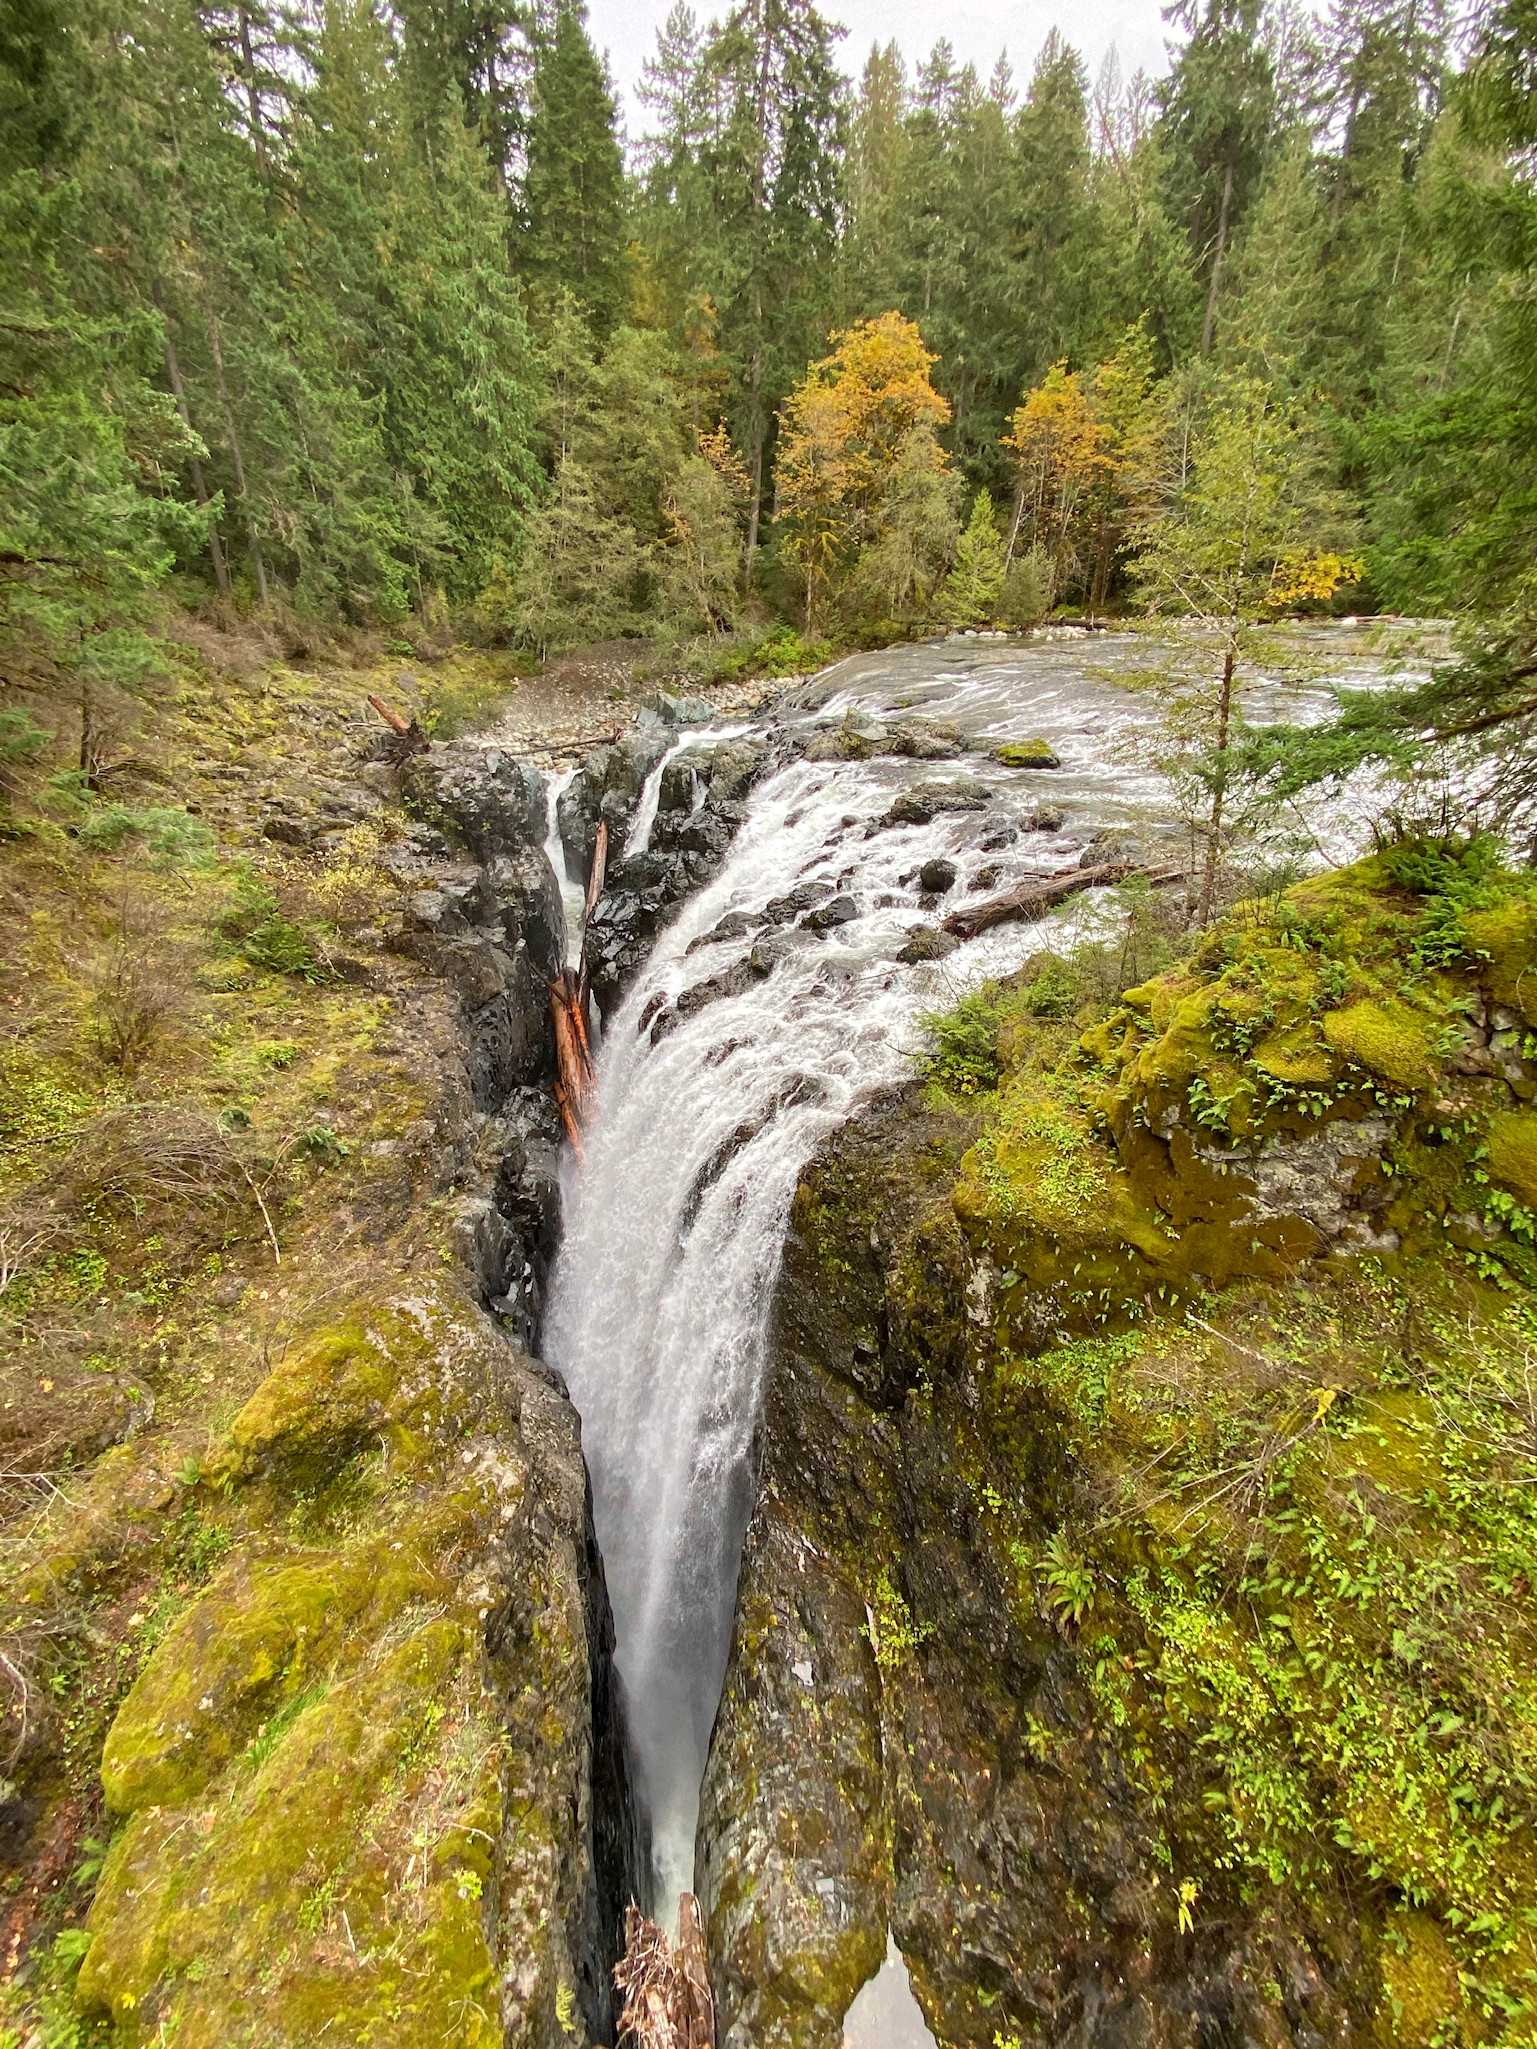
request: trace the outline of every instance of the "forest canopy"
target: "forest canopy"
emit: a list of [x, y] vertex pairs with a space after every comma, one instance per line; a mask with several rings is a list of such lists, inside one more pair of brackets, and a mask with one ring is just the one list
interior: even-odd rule
[[[1283, 422], [1292, 523], [1255, 610], [1341, 606], [1457, 617], [1473, 650], [1411, 713], [1447, 730], [1520, 731], [1537, 706], [1537, 361], [1534, 21], [1519, 0], [1456, 21], [1438, 0], [1338, 0], [1314, 16], [1258, 0], [1178, 0], [1165, 77], [1096, 75], [1054, 30], [1021, 81], [1002, 57], [985, 79], [940, 41], [913, 65], [892, 42], [872, 49], [856, 84], [838, 66], [839, 27], [807, 0], [745, 0], [714, 21], [675, 4], [647, 65], [631, 144], [580, 0], [15, 0], [0, 40], [0, 740], [25, 750], [39, 699], [138, 688], [167, 607], [388, 627], [413, 617], [537, 651], [615, 634], [710, 632], [777, 615], [848, 641], [976, 621], [1026, 625], [1056, 607], [1202, 609], [1163, 569], [1208, 448], [1241, 445], [1247, 416]], [[1329, 744], [1382, 748], [1383, 704]]]

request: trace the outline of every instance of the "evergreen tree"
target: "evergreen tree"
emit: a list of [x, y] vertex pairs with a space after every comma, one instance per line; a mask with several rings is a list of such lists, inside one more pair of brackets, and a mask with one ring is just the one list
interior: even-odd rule
[[541, 38], [532, 84], [532, 110], [523, 198], [528, 230], [522, 258], [528, 278], [544, 302], [561, 290], [572, 292], [601, 338], [617, 324], [626, 307], [624, 185], [613, 92], [587, 33], [582, 0], [559, 0], [552, 25]]
[[975, 495], [970, 519], [957, 544], [954, 562], [940, 594], [939, 614], [951, 627], [964, 627], [988, 623], [994, 616], [1004, 588], [1006, 565], [1005, 550], [990, 495], [982, 490]]
[[849, 126], [847, 190], [847, 222], [844, 238], [845, 293], [848, 309], [853, 317], [868, 316], [899, 297], [904, 169], [910, 140], [905, 123], [907, 92], [906, 68], [897, 44], [873, 45], [865, 65]]
[[1025, 342], [1023, 358], [1012, 365], [1015, 388], [1020, 377], [1032, 380], [1060, 357], [1077, 355], [1088, 341], [1090, 292], [1086, 275], [1094, 258], [1089, 239], [1089, 142], [1087, 80], [1080, 56], [1053, 30], [1044, 43], [1015, 129], [1017, 256], [1013, 285], [1015, 319]]
[[749, 564], [758, 544], [777, 408], [821, 332], [832, 301], [843, 131], [843, 89], [832, 57], [834, 32], [810, 0], [740, 0], [709, 40], [704, 66], [715, 119], [703, 154], [715, 230], [700, 278], [719, 313], [721, 347], [731, 375], [730, 414], [751, 481], [747, 542]]
[[1211, 352], [1224, 271], [1231, 245], [1257, 188], [1274, 126], [1274, 81], [1271, 60], [1262, 37], [1259, 0], [1177, 0], [1168, 15], [1188, 36], [1160, 90], [1166, 186], [1171, 213], [1184, 224], [1204, 297], [1200, 344], [1202, 354]]
[[499, 192], [513, 190], [525, 159], [528, 136], [528, 101], [534, 65], [533, 0], [389, 0], [400, 27], [403, 81], [414, 118], [433, 122], [450, 96], [456, 97], [467, 123], [483, 142]]

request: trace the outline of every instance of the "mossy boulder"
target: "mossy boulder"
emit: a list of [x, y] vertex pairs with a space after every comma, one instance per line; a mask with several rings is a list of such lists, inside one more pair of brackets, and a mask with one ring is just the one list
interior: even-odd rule
[[1055, 769], [1061, 766], [1060, 757], [1046, 740], [1039, 738], [1004, 741], [992, 749], [992, 758], [1004, 767], [1022, 769]]
[[1537, 1211], [1537, 1111], [1511, 1111], [1499, 1112], [1490, 1121], [1488, 1132], [1488, 1161], [1490, 1174], [1531, 1210]]
[[293, 1347], [236, 1417], [229, 1432], [226, 1456], [233, 1471], [280, 1470], [286, 1479], [315, 1482], [356, 1455], [362, 1447], [390, 1430], [397, 1432], [433, 1398], [431, 1337], [416, 1321], [401, 1311], [372, 1311], [365, 1317], [332, 1324]]
[[86, 2007], [110, 2013], [122, 2042], [158, 2041], [168, 2026], [188, 2049], [227, 2049], [236, 2043], [309, 2043], [338, 2026], [351, 2041], [414, 2045], [440, 2042], [450, 2013], [456, 2041], [490, 2047], [502, 2041], [489, 1919], [500, 1799], [493, 1704], [479, 1695], [475, 1639], [454, 1621], [424, 1623], [343, 1685], [328, 1689], [275, 1738], [271, 1756], [250, 1765], [207, 1806], [149, 1807], [117, 1838], [88, 1923], [93, 1937], [79, 1983]]
[[1480, 974], [1494, 1002], [1519, 1014], [1528, 1026], [1537, 1028], [1537, 900], [1522, 898], [1464, 911], [1460, 924], [1468, 948], [1481, 960]]
[[577, 1423], [563, 1396], [444, 1284], [361, 1305], [295, 1343], [238, 1413], [209, 1465], [236, 1548], [155, 1648], [108, 1731], [101, 1772], [110, 1807], [125, 1816], [92, 1905], [80, 1996], [123, 2043], [307, 2045], [324, 2037], [384, 2045], [527, 2042], [535, 2049], [565, 2049], [575, 2028], [607, 2036], [618, 1910], [638, 1880], [609, 1657], [613, 1636], [593, 1550]]

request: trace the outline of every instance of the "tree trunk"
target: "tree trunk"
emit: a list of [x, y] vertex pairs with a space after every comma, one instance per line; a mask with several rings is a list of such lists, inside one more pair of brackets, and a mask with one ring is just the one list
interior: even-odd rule
[[[176, 351], [167, 319], [165, 331], [164, 354], [167, 376], [179, 415], [190, 433], [195, 433]], [[227, 600], [232, 595], [227, 561], [216, 521], [210, 516], [207, 529], [209, 552], [218, 591]], [[210, 513], [211, 503], [201, 459], [193, 455], [189, 460], [189, 470], [199, 508]]]
[[761, 405], [762, 363], [761, 349], [754, 349], [751, 365], [749, 420], [751, 496], [744, 560], [744, 590], [750, 589], [760, 529], [763, 491], [763, 468], [766, 434]]
[[1182, 868], [1151, 869], [1130, 861], [1117, 861], [1060, 871], [1048, 877], [1032, 879], [982, 903], [956, 911], [944, 920], [944, 931], [967, 940], [997, 924], [1011, 920], [1033, 921], [1074, 895], [1090, 889], [1108, 886], [1137, 876], [1158, 887], [1184, 879]]
[[243, 7], [239, 11], [239, 36], [241, 55], [241, 74], [244, 83], [254, 152], [259, 171], [264, 181], [268, 173], [268, 160], [251, 39], [249, 15]]
[[260, 541], [251, 518], [246, 477], [238, 433], [224, 369], [221, 341], [218, 323], [210, 312], [206, 318], [206, 326], [221, 404], [229, 438], [232, 467], [246, 531], [252, 566], [261, 603], [265, 606], [270, 598]]
[[1201, 886], [1196, 911], [1196, 923], [1203, 928], [1208, 924], [1215, 904], [1228, 780], [1234, 674], [1236, 663], [1237, 641], [1236, 630], [1230, 630], [1225, 652], [1218, 707], [1218, 730], [1215, 750], [1216, 762], [1212, 784], [1211, 807], [1208, 817]]
[[1005, 555], [1005, 572], [1012, 564], [1023, 518], [1025, 501], [1025, 488], [1022, 482], [1016, 495], [1016, 503]]
[[1209, 355], [1213, 345], [1217, 304], [1227, 245], [1234, 178], [1233, 166], [1230, 158], [1225, 168], [1216, 239], [1201, 338], [1201, 355]]

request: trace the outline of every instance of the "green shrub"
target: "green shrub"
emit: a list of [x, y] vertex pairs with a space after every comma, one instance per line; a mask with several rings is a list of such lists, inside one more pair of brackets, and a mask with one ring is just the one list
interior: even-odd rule
[[143, 806], [112, 803], [90, 810], [77, 827], [78, 841], [92, 851], [115, 852], [136, 838], [159, 865], [171, 867], [206, 867], [215, 859], [216, 839], [207, 824], [179, 807]]
[[1042, 1018], [1060, 1019], [1070, 1016], [1083, 998], [1079, 980], [1067, 962], [1055, 957], [1047, 959], [1021, 993], [1023, 1007], [1031, 1015]]
[[326, 970], [316, 953], [312, 939], [303, 926], [284, 915], [271, 889], [258, 878], [248, 875], [240, 879], [235, 903], [221, 917], [218, 928], [222, 936], [236, 943], [247, 961], [253, 966], [313, 983], [324, 979]]
[[4, 770], [33, 761], [48, 745], [49, 735], [24, 709], [9, 707], [0, 709], [0, 792], [5, 788]]
[[1003, 1014], [1001, 992], [994, 983], [966, 997], [950, 1012], [926, 1014], [920, 1021], [929, 1043], [919, 1062], [923, 1077], [954, 1094], [972, 1095], [993, 1090], [1000, 1079], [999, 1032]]
[[1041, 551], [1032, 549], [1012, 562], [1005, 576], [997, 609], [999, 617], [1004, 624], [1018, 630], [1024, 630], [1036, 625], [1050, 608], [1050, 569]]

